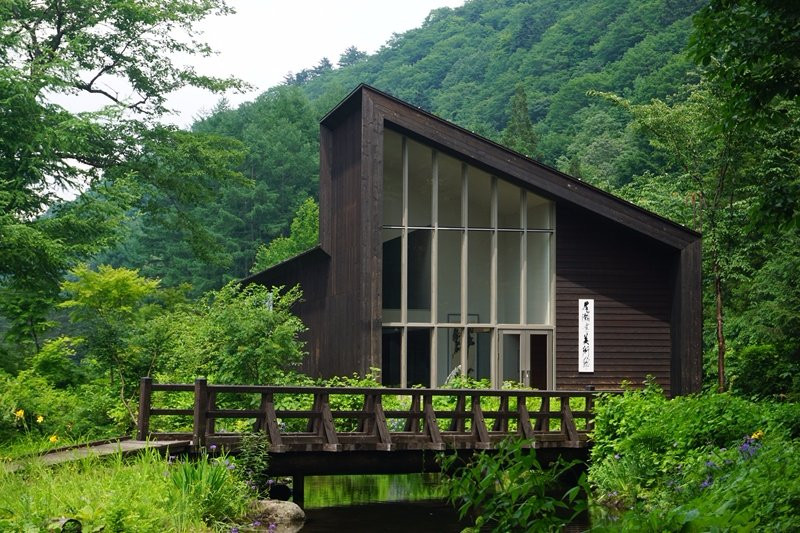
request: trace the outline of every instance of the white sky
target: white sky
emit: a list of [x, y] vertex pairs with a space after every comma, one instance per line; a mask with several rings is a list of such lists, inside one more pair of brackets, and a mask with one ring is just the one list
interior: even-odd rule
[[[354, 45], [360, 50], [373, 53], [389, 40], [393, 33], [400, 33], [420, 26], [431, 10], [440, 7], [456, 7], [463, 4], [464, 0], [230, 0], [229, 4], [238, 11], [235, 15], [207, 19], [202, 26], [205, 39], [219, 54], [209, 58], [196, 58], [193, 62], [199, 73], [219, 76], [234, 75], [255, 86], [255, 90], [244, 95], [232, 93], [225, 95], [233, 105], [249, 100], [270, 87], [281, 83], [286, 74], [315, 66], [323, 57], [327, 57], [335, 66], [340, 54], [349, 46]], [[168, 106], [180, 112], [170, 120], [180, 127], [188, 127], [196, 115], [213, 107], [221, 96], [194, 89], [186, 89], [176, 93], [168, 100]]]

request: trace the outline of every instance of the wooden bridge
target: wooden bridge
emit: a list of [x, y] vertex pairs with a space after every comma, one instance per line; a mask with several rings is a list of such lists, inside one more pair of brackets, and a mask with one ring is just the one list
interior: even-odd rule
[[[264, 431], [270, 442], [270, 470], [273, 475], [315, 475], [361, 473], [398, 473], [437, 470], [434, 451], [453, 450], [466, 454], [478, 450], [490, 450], [506, 437], [517, 436], [525, 438], [544, 455], [586, 457], [587, 434], [592, 428], [592, 408], [597, 393], [593, 391], [546, 391], [522, 389], [444, 389], [214, 385], [201, 378], [193, 384], [159, 384], [146, 377], [141, 379], [137, 441], [190, 441], [191, 450], [198, 451], [213, 445], [235, 451], [244, 431]], [[162, 429], [181, 426], [181, 431]], [[184, 405], [179, 408], [155, 405]], [[253, 408], [232, 407], [250, 404]], [[184, 417], [182, 426], [175, 417]]]

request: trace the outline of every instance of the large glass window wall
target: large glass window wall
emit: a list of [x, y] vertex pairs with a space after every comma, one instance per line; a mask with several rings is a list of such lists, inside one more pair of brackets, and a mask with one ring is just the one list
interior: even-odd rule
[[[532, 366], [527, 361], [530, 339], [545, 339], [547, 376], [536, 376], [535, 382], [552, 386], [554, 223], [553, 202], [388, 128], [384, 133], [382, 318], [383, 324], [383, 383], [395, 386], [439, 386], [459, 375], [490, 380], [497, 387], [505, 380], [523, 381]], [[522, 362], [516, 361], [509, 353], [519, 354]], [[521, 344], [515, 352], [513, 342]]]

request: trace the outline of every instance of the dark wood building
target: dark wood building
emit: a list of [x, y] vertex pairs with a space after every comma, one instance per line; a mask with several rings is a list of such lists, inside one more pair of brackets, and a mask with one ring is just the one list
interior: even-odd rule
[[296, 310], [309, 328], [305, 372], [326, 377], [380, 368], [384, 384], [439, 386], [458, 373], [491, 380], [495, 386], [509, 379], [540, 388], [617, 388], [622, 380], [640, 382], [651, 373], [670, 395], [698, 391], [701, 373], [700, 235], [363, 84], [321, 120], [320, 246], [244, 281], [273, 285], [301, 285], [305, 297]]

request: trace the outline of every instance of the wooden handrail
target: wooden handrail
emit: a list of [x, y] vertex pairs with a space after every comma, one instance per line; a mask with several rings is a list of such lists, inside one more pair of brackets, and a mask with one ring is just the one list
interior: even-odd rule
[[[216, 419], [255, 419], [254, 431], [266, 431], [273, 452], [319, 449], [329, 451], [348, 449], [442, 449], [446, 446], [473, 448], [490, 448], [503, 438], [516, 435], [542, 443], [559, 443], [573, 447], [585, 445], [588, 431], [593, 428], [592, 410], [597, 394], [619, 391], [494, 389], [410, 389], [396, 388], [223, 385], [208, 384], [206, 378], [198, 378], [194, 384], [154, 383], [150, 377], [141, 379], [137, 439], [158, 438], [161, 434], [150, 432], [151, 416], [193, 416], [191, 436], [195, 449], [217, 442], [229, 444], [241, 434], [216, 432]], [[153, 392], [193, 392], [193, 408], [170, 408], [152, 407]], [[219, 394], [259, 394], [262, 401], [257, 409], [232, 409], [218, 406]], [[277, 409], [280, 394], [313, 397], [311, 409]], [[362, 409], [333, 409], [330, 398], [344, 395], [363, 396]], [[410, 399], [408, 410], [384, 409], [383, 398], [398, 396]], [[305, 431], [286, 431], [280, 419], [301, 419], [307, 421]], [[453, 410], [437, 408], [436, 398], [448, 398]], [[354, 424], [353, 431], [337, 430], [336, 420]], [[583, 407], [573, 411], [569, 401], [583, 398]], [[486, 409], [486, 399], [497, 401], [497, 409]], [[539, 409], [530, 410], [527, 400], [538, 401]], [[557, 409], [550, 405], [552, 400], [558, 400]], [[584, 421], [580, 429], [575, 419]], [[551, 428], [555, 419], [557, 427]]]

